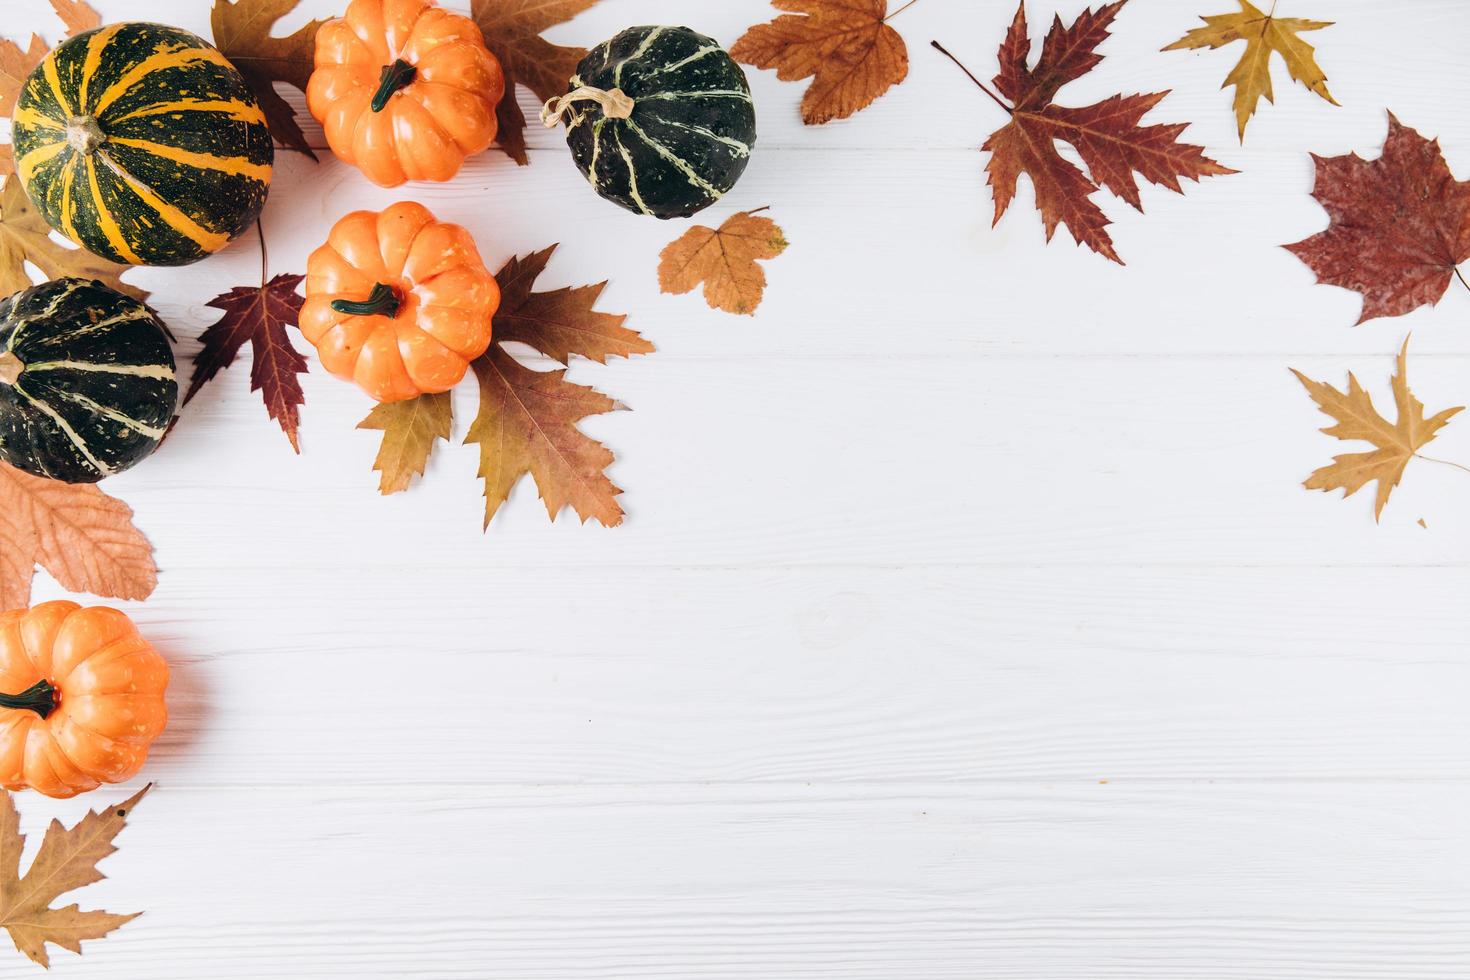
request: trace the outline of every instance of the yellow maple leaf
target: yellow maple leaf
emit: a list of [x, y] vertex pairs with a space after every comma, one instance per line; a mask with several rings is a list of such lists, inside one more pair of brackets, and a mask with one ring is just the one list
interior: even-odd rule
[[1447, 409], [1426, 420], [1425, 407], [1410, 391], [1406, 377], [1407, 339], [1397, 358], [1397, 370], [1391, 382], [1397, 409], [1397, 422], [1391, 423], [1377, 411], [1369, 394], [1350, 371], [1348, 390], [1343, 392], [1328, 384], [1311, 380], [1297, 370], [1292, 370], [1321, 410], [1337, 422], [1321, 431], [1344, 441], [1365, 441], [1376, 447], [1372, 452], [1338, 455], [1332, 464], [1319, 468], [1304, 483], [1305, 488], [1326, 491], [1342, 489], [1345, 496], [1351, 496], [1369, 482], [1377, 481], [1375, 520], [1380, 517], [1393, 489], [1398, 485], [1408, 464], [1463, 407]]
[[1247, 0], [1239, 0], [1242, 10], [1238, 13], [1201, 17], [1207, 25], [1189, 31], [1184, 37], [1162, 50], [1211, 48], [1216, 49], [1239, 40], [1246, 41], [1246, 50], [1221, 87], [1236, 86], [1234, 108], [1242, 142], [1247, 123], [1254, 114], [1262, 96], [1274, 104], [1270, 67], [1271, 53], [1280, 55], [1292, 78], [1333, 105], [1339, 104], [1327, 88], [1325, 74], [1315, 61], [1315, 49], [1300, 38], [1299, 34], [1332, 26], [1332, 22], [1276, 17], [1274, 2], [1270, 13], [1262, 11]]
[[98, 862], [117, 850], [112, 841], [125, 825], [126, 817], [152, 784], [122, 803], [97, 811], [91, 811], [70, 829], [53, 819], [25, 876], [19, 875], [19, 862], [26, 837], [19, 832], [19, 819], [10, 793], [0, 793], [0, 926], [9, 932], [17, 949], [39, 965], [49, 967], [47, 941], [79, 954], [81, 941], [101, 938], [141, 913], [119, 915], [100, 911], [82, 911], [76, 903], [57, 909], [50, 906], [61, 895], [105, 878], [96, 868]]

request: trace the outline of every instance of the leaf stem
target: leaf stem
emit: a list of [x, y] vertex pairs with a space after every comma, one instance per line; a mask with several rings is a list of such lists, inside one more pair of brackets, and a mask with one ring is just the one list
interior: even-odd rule
[[1466, 466], [1452, 461], [1427, 456], [1415, 452], [1414, 457], [1424, 461], [1451, 467], [1470, 473], [1470, 466]]
[[1462, 271], [1457, 266], [1454, 270], [1455, 275], [1464, 286], [1468, 289], [1470, 289], [1470, 281], [1468, 281]]
[[761, 207], [745, 212], [746, 215], [754, 215], [769, 210], [771, 206], [769, 204]]
[[267, 281], [267, 257], [266, 244], [263, 232], [263, 227], [258, 215], [255, 222], [257, 230], [258, 241], [261, 257], [261, 285], [263, 289]]
[[884, 19], [885, 23], [897, 16], [914, 5], [919, 0], [909, 0], [897, 9], [888, 14]]
[[967, 77], [998, 105], [1010, 115], [1014, 115], [1014, 109], [1006, 104], [1000, 97], [993, 92], [983, 83], [957, 58], [945, 48], [936, 40], [931, 40], [931, 46], [947, 57], [963, 71]]

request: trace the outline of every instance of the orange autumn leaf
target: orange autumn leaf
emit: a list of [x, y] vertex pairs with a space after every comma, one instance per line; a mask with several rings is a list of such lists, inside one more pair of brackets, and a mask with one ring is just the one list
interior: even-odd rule
[[717, 230], [697, 225], [666, 247], [661, 254], [658, 273], [661, 290], [666, 293], [687, 294], [702, 283], [705, 300], [710, 307], [741, 315], [753, 315], [762, 299], [766, 283], [765, 270], [756, 262], [780, 256], [788, 244], [781, 229], [774, 221], [755, 212], [740, 212], [727, 219]]
[[1370, 482], [1376, 482], [1375, 519], [1379, 518], [1394, 488], [1398, 485], [1409, 463], [1463, 407], [1449, 408], [1426, 420], [1425, 407], [1410, 391], [1406, 377], [1407, 339], [1397, 358], [1397, 370], [1391, 382], [1397, 413], [1395, 422], [1390, 422], [1375, 408], [1372, 399], [1353, 374], [1349, 372], [1347, 392], [1311, 379], [1292, 369], [1321, 411], [1334, 419], [1336, 424], [1320, 430], [1340, 440], [1366, 442], [1375, 447], [1373, 451], [1335, 456], [1332, 464], [1319, 468], [1304, 483], [1305, 488], [1326, 491], [1340, 489], [1349, 497]]
[[909, 67], [907, 45], [887, 21], [912, 4], [913, 0], [889, 14], [887, 0], [772, 0], [774, 8], [794, 12], [748, 29], [729, 52], [735, 60], [764, 69], [776, 69], [779, 80], [813, 79], [801, 102], [802, 121], [812, 126], [851, 116], [906, 79]]
[[68, 37], [99, 27], [102, 23], [102, 17], [83, 0], [50, 0], [52, 7], [67, 29]]
[[[1105, 188], [1141, 212], [1142, 204], [1135, 173], [1152, 183], [1182, 194], [1180, 179], [1235, 173], [1205, 156], [1202, 147], [1177, 142], [1186, 124], [1142, 125], [1140, 120], [1169, 93], [1117, 95], [1078, 109], [1053, 103], [1061, 88], [1089, 73], [1103, 60], [1095, 49], [1110, 36], [1112, 22], [1128, 0], [1121, 0], [1081, 13], [1070, 26], [1055, 18], [1035, 64], [1030, 64], [1031, 43], [1023, 0], [999, 49], [999, 72], [993, 79], [998, 95], [970, 74], [970, 78], [1010, 116], [1006, 125], [992, 134], [981, 148], [992, 155], [986, 167], [995, 205], [994, 222], [998, 223], [1015, 197], [1020, 176], [1029, 176], [1049, 242], [1059, 225], [1065, 224], [1075, 240], [1114, 262], [1123, 264], [1106, 229], [1110, 222], [1091, 195]], [[1086, 173], [1058, 152], [1057, 142], [1070, 144], [1086, 167]], [[935, 47], [958, 64], [950, 53], [934, 41]]]
[[92, 484], [73, 485], [32, 476], [0, 462], [0, 610], [28, 606], [35, 565], [43, 566], [66, 590], [122, 599], [142, 599], [151, 594], [158, 580], [152, 545], [132, 523], [132, 509]]
[[0, 900], [0, 924], [10, 935], [17, 950], [42, 967], [49, 967], [48, 942], [80, 955], [82, 941], [102, 938], [141, 913], [115, 914], [102, 911], [83, 911], [75, 902], [59, 909], [51, 906], [60, 896], [104, 879], [96, 864], [118, 850], [113, 842], [138, 802], [151, 788], [151, 783], [125, 801], [85, 815], [69, 829], [53, 818], [24, 876], [19, 874], [19, 861], [26, 844], [12, 794], [5, 792], [0, 800]]

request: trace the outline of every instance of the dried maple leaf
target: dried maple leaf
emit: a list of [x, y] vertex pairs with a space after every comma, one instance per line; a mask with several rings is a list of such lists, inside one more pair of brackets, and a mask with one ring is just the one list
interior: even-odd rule
[[1424, 405], [1410, 391], [1406, 377], [1407, 339], [1397, 358], [1397, 369], [1391, 383], [1397, 409], [1397, 422], [1391, 423], [1377, 411], [1369, 394], [1350, 372], [1348, 391], [1342, 392], [1327, 384], [1311, 380], [1298, 371], [1292, 370], [1322, 412], [1335, 419], [1335, 424], [1320, 431], [1344, 441], [1365, 441], [1376, 447], [1374, 451], [1336, 456], [1332, 464], [1318, 469], [1303, 483], [1306, 488], [1327, 491], [1342, 489], [1345, 496], [1351, 496], [1369, 482], [1376, 481], [1375, 519], [1380, 517], [1393, 489], [1398, 485], [1408, 464], [1463, 407], [1447, 409], [1426, 420]]
[[481, 29], [486, 45], [501, 64], [506, 80], [505, 92], [497, 110], [499, 146], [519, 165], [529, 164], [524, 135], [526, 119], [516, 99], [516, 84], [530, 88], [541, 102], [566, 93], [569, 81], [588, 49], [579, 47], [556, 45], [539, 36], [542, 32], [557, 24], [567, 21], [593, 6], [598, 0], [471, 0], [471, 15]]
[[102, 20], [101, 16], [83, 0], [50, 0], [52, 7], [67, 29], [67, 36], [72, 36], [101, 26]]
[[815, 125], [846, 118], [867, 107], [892, 87], [906, 80], [909, 66], [908, 53], [902, 37], [886, 23], [917, 0], [911, 0], [890, 14], [887, 0], [771, 0], [775, 9], [795, 12], [750, 28], [729, 51], [735, 60], [764, 69], [775, 68], [781, 81], [813, 78], [800, 104], [804, 123]]
[[620, 409], [619, 403], [590, 388], [565, 381], [565, 370], [538, 372], [525, 367], [495, 344], [472, 364], [481, 392], [480, 410], [465, 440], [480, 445], [479, 475], [485, 482], [486, 528], [523, 474], [531, 473], [552, 521], [569, 504], [584, 523], [590, 518], [610, 528], [621, 523], [624, 514], [615, 498], [622, 492], [603, 472], [615, 459], [606, 447], [582, 433], [575, 425], [582, 418]]
[[[23, 49], [10, 39], [0, 39], [0, 113], [9, 116], [14, 110], [21, 86], [30, 73], [45, 57], [50, 50], [43, 40], [33, 33], [30, 38], [28, 49]], [[8, 142], [0, 146], [0, 175], [9, 175], [15, 172], [12, 146]]]
[[295, 451], [299, 453], [299, 408], [305, 401], [298, 375], [308, 370], [307, 363], [291, 342], [285, 326], [297, 326], [304, 299], [296, 290], [305, 276], [281, 273], [259, 286], [234, 288], [210, 300], [206, 305], [225, 311], [219, 320], [204, 331], [200, 338], [202, 348], [195, 360], [191, 383], [183, 401], [186, 405], [219, 371], [230, 366], [247, 340], [252, 347], [251, 391], [261, 390], [270, 418], [277, 420]]
[[151, 783], [122, 803], [89, 813], [69, 829], [53, 818], [24, 877], [19, 875], [19, 864], [26, 838], [19, 830], [19, 816], [10, 793], [6, 792], [0, 808], [0, 923], [10, 934], [17, 949], [40, 966], [49, 967], [48, 942], [79, 954], [82, 940], [100, 939], [141, 913], [119, 915], [100, 911], [82, 911], [76, 903], [58, 909], [50, 906], [61, 895], [106, 878], [95, 865], [118, 849], [113, 841], [126, 824], [126, 817], [151, 787]]
[[627, 316], [597, 312], [592, 309], [606, 286], [606, 282], [545, 292], [531, 292], [534, 281], [544, 270], [557, 246], [553, 245], [524, 258], [514, 257], [496, 274], [502, 301], [494, 317], [494, 337], [499, 342], [513, 341], [524, 343], [566, 365], [572, 353], [604, 364], [609, 357], [626, 357], [654, 352], [655, 347], [638, 333], [623, 326]]
[[[1141, 212], [1142, 205], [1134, 173], [1181, 194], [1180, 176], [1195, 180], [1203, 176], [1235, 173], [1205, 156], [1202, 147], [1177, 142], [1186, 124], [1140, 126], [1141, 118], [1169, 93], [1111, 97], [1088, 107], [1072, 108], [1052, 104], [1060, 88], [1090, 72], [1103, 58], [1095, 52], [1126, 0], [1117, 0], [1094, 11], [1087, 9], [1068, 27], [1055, 18], [1035, 67], [1028, 67], [1030, 43], [1023, 1], [999, 50], [1000, 72], [993, 78], [999, 97], [965, 69], [971, 79], [1010, 115], [1010, 122], [990, 136], [982, 148], [992, 154], [987, 169], [995, 201], [995, 223], [999, 222], [1015, 196], [1019, 175], [1030, 176], [1049, 242], [1059, 224], [1065, 224], [1078, 242], [1123, 265], [1105, 228], [1110, 222], [1090, 196], [1104, 187]], [[1058, 153], [1056, 141], [1072, 144], [1091, 174], [1090, 178]], [[933, 46], [959, 64], [937, 41]]]
[[385, 433], [373, 468], [381, 473], [380, 493], [387, 495], [407, 490], [415, 476], [422, 476], [437, 440], [449, 440], [452, 423], [452, 401], [449, 393], [423, 394], [416, 398], [395, 402], [378, 404], [359, 425], [359, 429], [379, 430]]
[[157, 569], [152, 556], [152, 545], [132, 523], [132, 509], [93, 484], [68, 484], [33, 476], [0, 462], [0, 610], [28, 606], [35, 565], [42, 565], [66, 590], [122, 599], [145, 599], [157, 584]]
[[788, 244], [781, 229], [770, 219], [753, 212], [741, 212], [731, 216], [717, 230], [697, 225], [663, 249], [658, 270], [661, 292], [680, 294], [690, 292], [702, 282], [704, 297], [710, 307], [737, 314], [753, 315], [761, 301], [766, 283], [765, 270], [756, 262], [780, 256]]
[[1381, 157], [1367, 162], [1354, 153], [1329, 158], [1313, 157], [1317, 169], [1313, 195], [1331, 217], [1327, 230], [1286, 247], [1316, 273], [1320, 283], [1340, 286], [1363, 294], [1363, 306], [1358, 324], [1374, 318], [1403, 315], [1423, 305], [1435, 305], [1449, 287], [1460, 263], [1470, 260], [1470, 182], [1456, 180], [1449, 169], [1437, 140], [1429, 141], [1390, 113], [1388, 135]]
[[51, 237], [51, 228], [28, 199], [16, 178], [7, 176], [0, 190], [0, 296], [8, 295], [34, 284], [24, 265], [29, 262], [39, 269], [44, 281], [68, 276], [95, 279], [138, 299], [147, 300], [148, 293], [121, 280], [120, 275], [132, 267], [111, 262], [82, 249], [60, 244]]
[[1255, 113], [1261, 96], [1275, 104], [1269, 63], [1273, 52], [1281, 57], [1291, 77], [1331, 104], [1339, 105], [1326, 86], [1327, 77], [1315, 61], [1315, 49], [1300, 38], [1299, 34], [1332, 26], [1332, 22], [1280, 17], [1264, 12], [1246, 0], [1239, 0], [1242, 12], [1200, 17], [1207, 25], [1190, 31], [1163, 51], [1208, 48], [1215, 49], [1243, 39], [1247, 46], [1240, 60], [1227, 77], [1222, 87], [1235, 86], [1234, 108], [1242, 142], [1248, 121]]
[[316, 159], [296, 119], [295, 111], [274, 89], [272, 82], [282, 81], [304, 92], [314, 66], [315, 35], [323, 20], [312, 20], [288, 36], [276, 37], [269, 33], [275, 22], [297, 6], [298, 0], [216, 0], [211, 11], [211, 26], [215, 45], [240, 71], [256, 96], [273, 136], [286, 147]]

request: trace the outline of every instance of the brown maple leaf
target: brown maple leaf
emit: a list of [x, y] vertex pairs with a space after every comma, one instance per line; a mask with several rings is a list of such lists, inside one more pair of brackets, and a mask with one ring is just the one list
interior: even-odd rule
[[496, 276], [502, 298], [492, 325], [497, 342], [519, 341], [566, 365], [573, 354], [601, 363], [612, 357], [626, 357], [654, 352], [655, 346], [636, 332], [625, 327], [626, 315], [602, 313], [592, 310], [607, 283], [537, 292], [532, 291], [533, 282], [544, 270], [557, 246], [552, 246], [525, 257], [512, 257]]
[[150, 788], [151, 783], [124, 802], [89, 813], [69, 829], [53, 818], [24, 877], [19, 874], [19, 864], [26, 838], [20, 831], [19, 818], [12, 795], [6, 791], [0, 807], [0, 925], [8, 931], [18, 950], [39, 965], [49, 968], [48, 942], [80, 955], [82, 941], [101, 938], [142, 913], [116, 914], [99, 911], [82, 911], [76, 903], [60, 908], [50, 907], [61, 895], [104, 879], [96, 864], [118, 850], [113, 841], [126, 824], [126, 818]]
[[99, 27], [102, 23], [102, 17], [83, 0], [50, 0], [52, 7], [67, 29], [68, 37]]
[[270, 34], [274, 23], [297, 7], [298, 0], [215, 0], [211, 13], [211, 26], [215, 45], [242, 74], [256, 96], [273, 136], [286, 148], [303, 153], [315, 160], [316, 156], [296, 120], [295, 111], [274, 89], [272, 82], [284, 82], [304, 92], [314, 67], [315, 35], [323, 20], [312, 20], [288, 36], [278, 37]]
[[501, 64], [506, 80], [504, 95], [497, 109], [498, 144], [519, 165], [528, 165], [524, 132], [526, 121], [516, 95], [516, 84], [527, 86], [543, 102], [566, 93], [569, 81], [587, 50], [580, 47], [556, 45], [540, 37], [542, 32], [557, 24], [567, 21], [593, 6], [598, 0], [471, 0], [471, 15], [481, 30], [487, 46]]
[[[43, 40], [33, 32], [27, 49], [23, 49], [10, 39], [0, 39], [0, 113], [8, 116], [13, 113], [21, 86], [34, 68], [44, 59], [49, 49]], [[12, 146], [8, 142], [0, 145], [0, 175], [8, 175], [16, 173]]]
[[608, 528], [622, 523], [623, 513], [615, 498], [622, 492], [603, 472], [615, 459], [606, 447], [582, 433], [576, 426], [579, 419], [620, 409], [619, 403], [590, 388], [565, 381], [565, 370], [538, 372], [522, 366], [498, 345], [494, 345], [472, 364], [481, 392], [480, 410], [465, 440], [480, 445], [479, 475], [484, 482], [486, 528], [523, 474], [531, 473], [552, 521], [570, 504], [584, 523], [592, 518]]
[[686, 294], [703, 283], [705, 300], [710, 307], [741, 315], [753, 315], [761, 302], [766, 284], [765, 270], [756, 262], [780, 256], [788, 244], [780, 227], [771, 219], [758, 215], [759, 210], [733, 214], [717, 229], [695, 226], [664, 248], [661, 254], [658, 275], [662, 293]]
[[378, 404], [356, 428], [382, 431], [384, 435], [373, 469], [381, 473], [380, 493], [387, 495], [407, 490], [415, 477], [423, 474], [437, 441], [450, 439], [452, 423], [452, 401], [449, 392], [433, 394], [424, 394], [412, 399]]
[[1354, 153], [1328, 158], [1313, 156], [1317, 172], [1313, 195], [1330, 216], [1327, 230], [1286, 247], [1316, 273], [1319, 282], [1348, 288], [1364, 296], [1359, 324], [1373, 318], [1403, 315], [1423, 305], [1435, 305], [1449, 287], [1460, 263], [1470, 260], [1470, 182], [1455, 180], [1436, 140], [1429, 141], [1390, 113], [1388, 134], [1381, 157], [1367, 162]]
[[22, 608], [29, 604], [35, 565], [43, 566], [66, 590], [122, 599], [144, 599], [153, 592], [158, 580], [151, 544], [132, 523], [132, 509], [93, 484], [71, 484], [35, 477], [0, 462], [0, 609]]
[[907, 47], [900, 36], [887, 22], [918, 0], [911, 0], [889, 14], [887, 0], [771, 0], [775, 9], [795, 12], [750, 28], [729, 51], [733, 59], [763, 69], [775, 68], [781, 81], [813, 78], [800, 104], [804, 123], [815, 125], [851, 116], [906, 79], [909, 66]]
[[1306, 488], [1327, 491], [1341, 489], [1349, 497], [1369, 482], [1376, 482], [1375, 520], [1379, 518], [1394, 488], [1398, 485], [1410, 460], [1419, 457], [1419, 452], [1463, 407], [1447, 409], [1426, 420], [1424, 405], [1410, 391], [1406, 377], [1407, 339], [1397, 358], [1397, 369], [1391, 383], [1397, 410], [1396, 422], [1391, 423], [1377, 411], [1369, 394], [1350, 371], [1347, 392], [1310, 379], [1298, 371], [1292, 371], [1322, 411], [1337, 421], [1321, 431], [1343, 441], [1365, 441], [1376, 447], [1373, 452], [1336, 455], [1332, 464], [1316, 470], [1304, 483]]
[[1242, 11], [1230, 14], [1202, 16], [1206, 26], [1192, 29], [1183, 38], [1165, 47], [1163, 51], [1221, 47], [1242, 40], [1246, 41], [1246, 50], [1221, 87], [1235, 86], [1234, 106], [1241, 140], [1262, 96], [1274, 104], [1270, 65], [1273, 52], [1281, 57], [1291, 77], [1331, 104], [1338, 105], [1326, 85], [1326, 75], [1316, 62], [1314, 47], [1299, 38], [1299, 34], [1333, 26], [1328, 22], [1275, 16], [1275, 3], [1270, 13], [1264, 12], [1246, 0], [1239, 0]]
[[252, 347], [251, 391], [260, 390], [270, 417], [278, 421], [295, 451], [299, 453], [299, 408], [305, 401], [298, 375], [308, 371], [306, 359], [295, 349], [285, 327], [297, 326], [304, 299], [297, 291], [303, 275], [279, 274], [257, 287], [235, 287], [205, 304], [224, 311], [223, 315], [199, 337], [203, 348], [195, 358], [191, 383], [183, 401], [186, 405], [219, 371], [230, 366], [247, 340]]
[[[1010, 122], [990, 136], [982, 148], [992, 154], [986, 170], [995, 201], [994, 223], [998, 223], [1015, 196], [1019, 175], [1030, 176], [1049, 242], [1059, 224], [1065, 224], [1077, 242], [1122, 265], [1106, 228], [1110, 221], [1090, 196], [1099, 189], [1107, 189], [1141, 212], [1143, 207], [1134, 174], [1182, 194], [1180, 179], [1235, 173], [1205, 156], [1202, 147], [1177, 142], [1187, 124], [1141, 125], [1141, 118], [1167, 96], [1168, 92], [1112, 97], [1081, 109], [1054, 105], [1053, 100], [1062, 86], [1085, 75], [1103, 60], [1096, 50], [1126, 0], [1086, 10], [1068, 27], [1055, 17], [1035, 67], [1028, 66], [1031, 45], [1023, 1], [999, 50], [1000, 69], [993, 82], [1000, 94], [993, 93], [936, 41], [933, 45], [962, 68], [971, 80], [1010, 115]], [[1068, 143], [1076, 150], [1090, 174], [1086, 174], [1058, 153], [1057, 141]]]
[[51, 228], [26, 196], [17, 177], [6, 177], [0, 191], [0, 295], [8, 295], [35, 284], [25, 266], [28, 261], [41, 271], [43, 281], [70, 276], [99, 280], [111, 287], [140, 300], [147, 300], [147, 292], [121, 280], [120, 275], [133, 267], [106, 260], [83, 249], [61, 244], [51, 237]]

